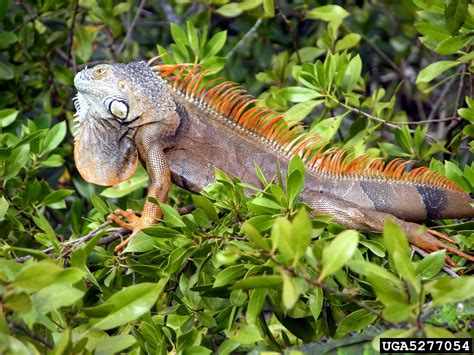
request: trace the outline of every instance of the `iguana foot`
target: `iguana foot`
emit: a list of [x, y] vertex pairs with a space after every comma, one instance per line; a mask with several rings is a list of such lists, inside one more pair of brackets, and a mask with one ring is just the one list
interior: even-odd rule
[[[140, 223], [141, 216], [140, 216], [134, 211], [130, 209], [124, 210], [120, 209], [116, 209], [113, 214], [110, 214], [106, 219], [115, 223], [121, 227], [127, 229], [134, 231]], [[124, 220], [118, 217], [124, 217]]]
[[[410, 243], [429, 253], [441, 250], [447, 250], [453, 254], [461, 257], [472, 262], [474, 261], [474, 256], [469, 255], [450, 245], [442, 242], [438, 239], [442, 239], [454, 244], [456, 243], [450, 238], [439, 232], [435, 231], [431, 229], [427, 229], [423, 232], [419, 232], [419, 226], [413, 223], [403, 222], [408, 224], [418, 226], [418, 231], [414, 231], [412, 226], [408, 226], [408, 228], [402, 225], [407, 233], [408, 238]], [[453, 267], [458, 265], [448, 256], [446, 256], [446, 263]]]
[[[150, 221], [150, 219], [130, 209], [125, 210], [117, 209], [114, 213], [108, 216], [107, 220], [111, 221], [123, 228], [131, 230], [132, 234], [124, 241], [115, 247], [115, 252], [118, 253], [127, 246], [130, 241], [140, 230], [149, 226], [154, 223]], [[123, 217], [124, 219], [119, 218]]]

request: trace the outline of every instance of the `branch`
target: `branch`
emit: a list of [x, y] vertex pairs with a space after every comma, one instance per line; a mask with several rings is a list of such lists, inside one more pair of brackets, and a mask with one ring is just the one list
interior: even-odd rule
[[262, 22], [263, 21], [259, 18], [252, 27], [239, 41], [228, 53], [225, 58], [228, 59], [239, 49], [252, 34], [256, 32], [259, 26], [260, 26]]
[[[67, 57], [66, 66], [68, 68], [72, 57], [72, 53], [73, 43], [75, 24], [76, 18], [79, 6], [78, 5], [78, 0], [74, 0], [74, 7], [73, 14], [71, 22], [71, 26], [69, 34], [68, 42], [69, 44]], [[76, 71], [76, 62], [73, 58], [73, 67], [75, 73]]]
[[53, 345], [47, 340], [39, 336], [32, 331], [26, 327], [22, 325], [9, 320], [8, 323], [8, 327], [13, 330], [17, 330], [22, 332], [23, 333], [27, 336], [37, 341], [42, 344], [46, 347], [50, 349], [53, 349]]
[[[87, 235], [76, 239], [67, 241], [68, 242], [61, 243], [60, 247], [74, 246], [69, 250], [73, 250], [78, 244], [84, 243], [88, 241], [97, 235], [100, 231], [100, 230], [109, 225], [113, 222], [109, 221], [106, 221], [87, 234]], [[32, 257], [31, 255], [27, 255], [27, 256], [20, 257], [15, 259], [16, 262], [20, 262], [21, 263], [26, 261]], [[51, 252], [56, 248], [52, 247], [48, 247], [48, 248], [42, 250], [42, 252], [47, 254]], [[66, 255], [71, 252], [70, 251], [66, 254]]]
[[462, 67], [463, 66], [459, 67], [455, 75], [447, 82], [435, 103], [432, 107], [432, 109], [427, 119], [428, 120], [433, 120], [438, 110], [446, 97], [450, 92], [452, 86], [455, 82], [457, 78], [457, 74], [458, 74], [462, 71]]
[[452, 116], [454, 117], [450, 117], [441, 119], [432, 119], [422, 120], [414, 122], [396, 122], [395, 124], [400, 126], [403, 125], [409, 125], [428, 124], [432, 123], [449, 122], [457, 119], [457, 116]]
[[134, 17], [128, 29], [126, 35], [123, 40], [117, 51], [117, 54], [120, 55], [128, 42], [129, 42], [131, 35], [140, 15], [141, 12], [144, 6], [146, 1], [145, 0], [141, 0], [140, 4]]
[[[387, 121], [379, 117], [374, 116], [361, 110], [360, 109], [349, 106], [344, 103], [340, 101], [339, 100], [338, 104], [351, 112], [358, 114], [370, 119], [371, 120], [381, 123], [389, 127], [393, 128], [397, 128], [400, 126], [397, 124], [395, 124]], [[431, 135], [426, 133], [426, 137], [429, 138], [434, 141], [437, 141], [437, 139]], [[408, 130], [412, 133], [413, 133], [416, 131], [412, 129]]]
[[[177, 15], [175, 11], [171, 5], [165, 0], [159, 0], [159, 3], [162, 9], [166, 16], [166, 18], [169, 23], [174, 23], [176, 24], [181, 25], [182, 21], [181, 20]], [[192, 4], [188, 9], [190, 8], [194, 8], [195, 6], [200, 4], [192, 3]], [[196, 10], [198, 9], [194, 9], [194, 13], [198, 12]]]

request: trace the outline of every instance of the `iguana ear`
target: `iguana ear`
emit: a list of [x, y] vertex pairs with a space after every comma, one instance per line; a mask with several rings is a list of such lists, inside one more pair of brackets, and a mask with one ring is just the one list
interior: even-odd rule
[[78, 129], [74, 149], [74, 155], [77, 169], [81, 175], [86, 181], [100, 185], [108, 186], [115, 185], [131, 177], [135, 171], [138, 161], [138, 155], [137, 150], [133, 143], [129, 138], [122, 136], [123, 132], [118, 129], [98, 124], [92, 124], [88, 122], [84, 122]]

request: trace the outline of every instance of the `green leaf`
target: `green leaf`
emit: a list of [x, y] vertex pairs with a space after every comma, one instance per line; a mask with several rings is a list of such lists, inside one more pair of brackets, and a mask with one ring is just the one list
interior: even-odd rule
[[18, 147], [22, 145], [26, 145], [42, 138], [47, 135], [47, 129], [42, 129], [34, 132], [25, 136], [17, 143], [16, 143], [15, 147]]
[[339, 324], [336, 330], [336, 336], [340, 337], [345, 335], [351, 332], [354, 332], [362, 330], [366, 328], [378, 318], [378, 315], [372, 313], [365, 309], [360, 309], [353, 312], [346, 316]]
[[14, 70], [13, 72], [14, 66], [9, 63], [1, 62], [0, 63], [0, 80], [10, 80], [14, 78]]
[[200, 57], [199, 39], [197, 33], [196, 29], [192, 23], [191, 21], [186, 21], [187, 35], [189, 43], [190, 46], [194, 53], [195, 53], [196, 57]]
[[319, 20], [328, 21], [326, 22], [335, 21], [342, 22], [344, 18], [350, 15], [345, 9], [340, 6], [336, 5], [326, 5], [319, 7], [315, 8], [308, 13], [307, 17], [308, 19]]
[[112, 187], [107, 188], [100, 193], [100, 195], [109, 198], [118, 198], [123, 197], [138, 189], [146, 187], [148, 183], [148, 176], [145, 175], [141, 176], [135, 176], [116, 185]]
[[263, 2], [264, 12], [266, 17], [272, 17], [275, 15], [275, 11], [274, 0], [264, 0]]
[[291, 159], [288, 169], [287, 188], [288, 199], [291, 204], [295, 202], [301, 191], [304, 185], [305, 170], [305, 166], [303, 160], [297, 155]]
[[474, 297], [474, 277], [462, 276], [458, 278], [452, 278], [447, 276], [426, 284], [425, 289], [431, 293], [433, 299], [430, 308], [440, 306], [446, 303], [452, 303], [462, 301]]
[[427, 324], [424, 324], [423, 329], [425, 333], [428, 338], [453, 338], [455, 337], [453, 333], [448, 330], [444, 328], [432, 326]]
[[300, 121], [308, 116], [312, 111], [315, 107], [321, 105], [325, 100], [307, 100], [293, 105], [290, 109], [286, 111], [285, 116], [287, 120], [292, 122], [295, 121]]
[[238, 3], [230, 3], [222, 6], [216, 10], [217, 13], [223, 16], [228, 17], [236, 17], [240, 15], [243, 11], [241, 7], [240, 7]]
[[46, 153], [51, 151], [57, 147], [64, 140], [66, 133], [66, 121], [65, 123], [64, 121], [57, 124], [50, 129], [47, 134], [44, 141], [44, 146], [43, 153]]
[[360, 56], [357, 54], [354, 58], [352, 58], [347, 67], [342, 85], [343, 90], [346, 92], [351, 92], [355, 87], [361, 77], [362, 63]]
[[171, 23], [170, 27], [170, 31], [174, 42], [178, 47], [182, 54], [188, 56], [188, 52], [185, 46], [189, 46], [189, 41], [187, 35], [179, 25], [172, 23]]
[[53, 167], [59, 167], [63, 165], [64, 163], [64, 159], [58, 154], [52, 154], [54, 155], [50, 155], [47, 159], [41, 161], [40, 163], [42, 167], [52, 168]]
[[431, 23], [425, 22], [415, 23], [415, 28], [423, 35], [428, 37], [438, 42], [439, 42], [451, 36], [450, 33], [445, 27], [438, 24]]
[[282, 278], [278, 275], [260, 275], [256, 276], [251, 276], [239, 281], [235, 282], [229, 289], [246, 289], [267, 288], [274, 288], [281, 287], [282, 283]]
[[322, 270], [318, 281], [322, 281], [326, 277], [334, 273], [343, 267], [347, 261], [351, 258], [357, 248], [359, 238], [359, 234], [355, 231], [351, 230], [346, 230], [336, 236], [327, 247], [323, 249], [322, 256]]
[[291, 223], [287, 219], [282, 217], [278, 217], [275, 221], [271, 232], [272, 248], [273, 250], [278, 249], [278, 250], [284, 258], [290, 260], [294, 258], [294, 254], [291, 243], [292, 242], [291, 237], [292, 230]]
[[234, 280], [244, 275], [247, 271], [247, 269], [243, 266], [245, 265], [238, 264], [240, 265], [236, 265], [230, 266], [219, 272], [216, 277], [213, 285], [214, 287], [218, 287], [230, 284]]
[[130, 10], [132, 4], [131, 3], [123, 2], [118, 4], [113, 7], [113, 15], [116, 16], [120, 15], [121, 13], [126, 12]]
[[14, 109], [9, 108], [0, 110], [0, 128], [4, 128], [8, 126], [13, 123], [16, 119], [18, 115], [19, 111]]
[[317, 321], [320, 314], [322, 310], [324, 297], [322, 289], [318, 287], [315, 287], [309, 297], [309, 307], [312, 315], [315, 321]]
[[11, 44], [16, 43], [18, 39], [15, 33], [6, 31], [0, 31], [0, 49], [4, 49], [8, 48]]
[[172, 238], [179, 237], [183, 235], [182, 233], [174, 229], [170, 228], [160, 225], [157, 224], [147, 228], [142, 229], [141, 231], [146, 234], [156, 238]]
[[274, 214], [279, 212], [282, 208], [279, 204], [272, 200], [268, 198], [264, 197], [256, 197], [249, 202], [249, 208], [253, 211], [258, 214]]
[[252, 291], [251, 292], [248, 305], [247, 304], [246, 319], [247, 323], [250, 324], [257, 325], [257, 320], [259, 316], [262, 311], [264, 306], [267, 293], [267, 288], [257, 288]]
[[440, 272], [445, 262], [446, 250], [438, 250], [440, 251], [433, 252], [429, 254], [420, 261], [416, 267], [415, 271], [418, 276], [424, 279], [431, 279]]
[[0, 200], [0, 220], [1, 222], [4, 218], [7, 212], [9, 207], [9, 203], [8, 202], [3, 195], [2, 197], [1, 195]]
[[32, 297], [33, 304], [39, 313], [45, 314], [50, 312], [61, 307], [72, 305], [83, 297], [84, 292], [70, 286], [60, 285], [53, 284], [40, 290], [39, 292], [35, 293]]
[[26, 313], [30, 311], [32, 307], [32, 303], [29, 296], [26, 292], [18, 291], [13, 292], [7, 292], [3, 294], [3, 300], [2, 298], [3, 307], [9, 310], [22, 313]]
[[85, 26], [77, 25], [79, 26], [75, 26], [76, 36], [76, 54], [80, 61], [85, 62], [89, 61], [90, 57], [92, 56], [93, 36], [88, 30]]
[[465, 20], [468, 13], [469, 13], [468, 8], [469, 0], [448, 0], [447, 6], [445, 8], [444, 14], [447, 27], [451, 34], [455, 35], [459, 30], [462, 26]]
[[453, 37], [447, 38], [446, 39], [442, 41], [436, 46], [435, 51], [441, 54], [447, 55], [456, 53], [456, 52], [464, 47], [468, 46], [472, 41], [472, 36], [457, 36]]
[[40, 202], [39, 206], [48, 206], [64, 200], [67, 196], [69, 196], [74, 193], [74, 190], [70, 190], [63, 189], [55, 191], [54, 191], [50, 193]]
[[213, 221], [218, 221], [219, 219], [217, 211], [213, 203], [206, 197], [201, 195], [197, 195], [193, 194], [192, 197], [194, 203], [194, 207], [202, 209], [209, 218]]
[[186, 225], [183, 221], [182, 218], [176, 209], [166, 204], [160, 202], [160, 206], [163, 212], [164, 216], [163, 220], [166, 224], [167, 225], [171, 227], [186, 227]]
[[99, 214], [103, 215], [107, 215], [111, 212], [109, 207], [105, 201], [100, 197], [97, 195], [93, 193], [91, 193], [91, 197], [90, 198], [92, 203], [99, 213]]
[[360, 43], [361, 35], [356, 33], [350, 33], [346, 35], [341, 39], [336, 42], [335, 51], [336, 52], [344, 51], [345, 50], [356, 46]]
[[155, 250], [157, 248], [157, 244], [154, 237], [152, 237], [144, 233], [140, 232], [134, 236], [123, 251], [123, 253], [142, 252], [146, 252], [151, 250]]
[[291, 241], [290, 241], [293, 252], [294, 261], [296, 262], [304, 256], [305, 252], [311, 241], [312, 233], [312, 223], [305, 208], [301, 208], [294, 217], [292, 221], [292, 226]]
[[214, 56], [219, 53], [224, 46], [226, 42], [227, 38], [227, 31], [221, 31], [214, 35], [206, 44], [204, 50], [204, 54], [203, 59]]
[[270, 247], [266, 239], [264, 239], [255, 227], [247, 221], [242, 227], [242, 229], [251, 240], [260, 248], [265, 251], [270, 251]]
[[439, 61], [429, 65], [425, 68], [421, 70], [417, 77], [416, 83], [427, 83], [443, 73], [452, 67], [460, 65], [462, 63], [455, 61]]
[[17, 288], [22, 289], [28, 292], [32, 292], [37, 291], [53, 283], [60, 274], [62, 270], [59, 266], [52, 262], [48, 260], [43, 260], [39, 262], [31, 262], [23, 267], [17, 275], [15, 279], [12, 284], [12, 286]]
[[300, 296], [300, 292], [299, 288], [295, 285], [293, 277], [284, 271], [281, 272], [283, 281], [282, 296], [282, 303], [286, 311], [290, 310], [294, 307]]
[[101, 338], [96, 344], [94, 354], [99, 355], [117, 354], [122, 352], [133, 345], [137, 342], [134, 336], [127, 334], [120, 334], [115, 336], [105, 337]]
[[115, 293], [105, 302], [100, 306], [112, 306], [111, 310], [105, 317], [99, 318], [90, 318], [89, 327], [97, 329], [105, 330], [114, 328], [135, 320], [147, 312], [153, 306], [168, 280], [167, 278], [161, 278], [157, 284], [151, 283], [143, 283], [124, 288], [120, 291]]
[[249, 345], [262, 340], [262, 338], [258, 329], [255, 325], [240, 324], [236, 324], [230, 332], [229, 335], [229, 339], [240, 344]]
[[322, 96], [322, 94], [312, 89], [296, 86], [290, 86], [280, 90], [280, 94], [287, 100], [294, 102], [302, 102], [314, 99]]
[[384, 241], [388, 251], [390, 264], [399, 274], [403, 279], [414, 280], [415, 278], [415, 272], [410, 257], [410, 250], [407, 238], [401, 226], [396, 223], [391, 219], [387, 219], [384, 226], [383, 235]]

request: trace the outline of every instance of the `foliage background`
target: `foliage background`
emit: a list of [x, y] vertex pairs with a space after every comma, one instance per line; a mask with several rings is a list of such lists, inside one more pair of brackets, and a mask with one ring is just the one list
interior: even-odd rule
[[[165, 222], [136, 237], [122, 256], [113, 255], [114, 242], [125, 233], [102, 223], [115, 206], [141, 209], [147, 178], [142, 168], [129, 182], [108, 190], [82, 182], [73, 161], [73, 76], [79, 69], [96, 63], [148, 59], [160, 53], [166, 63], [197, 63], [239, 83], [270, 106], [306, 123], [308, 128], [353, 151], [391, 158], [401, 157], [424, 161], [471, 192], [474, 181], [472, 154], [474, 129], [473, 70], [474, 6], [466, 0], [423, 0], [395, 2], [345, 1], [169, 1], [0, 1], [0, 313], [0, 351], [14, 353], [63, 352], [165, 352], [200, 353], [282, 349], [330, 338], [327, 349], [368, 340], [367, 351], [374, 351], [369, 341], [383, 331], [385, 336], [468, 336], [472, 325], [472, 301], [451, 305], [474, 296], [474, 282], [471, 276], [451, 278], [441, 271], [445, 253], [437, 252], [423, 259], [411, 253], [402, 232], [394, 225], [387, 225], [383, 236], [344, 230], [323, 217], [310, 221], [302, 205], [295, 198], [302, 184], [302, 166], [295, 160], [288, 174], [288, 192], [273, 182], [253, 197], [245, 197], [242, 184], [217, 172], [217, 182], [200, 197], [176, 189], [171, 192], [171, 207], [164, 206]], [[472, 222], [445, 221], [430, 225], [453, 236], [461, 249], [473, 250]], [[193, 203], [197, 209], [181, 216], [175, 209]], [[466, 275], [473, 266], [455, 258]], [[353, 336], [370, 325], [369, 331]]]

